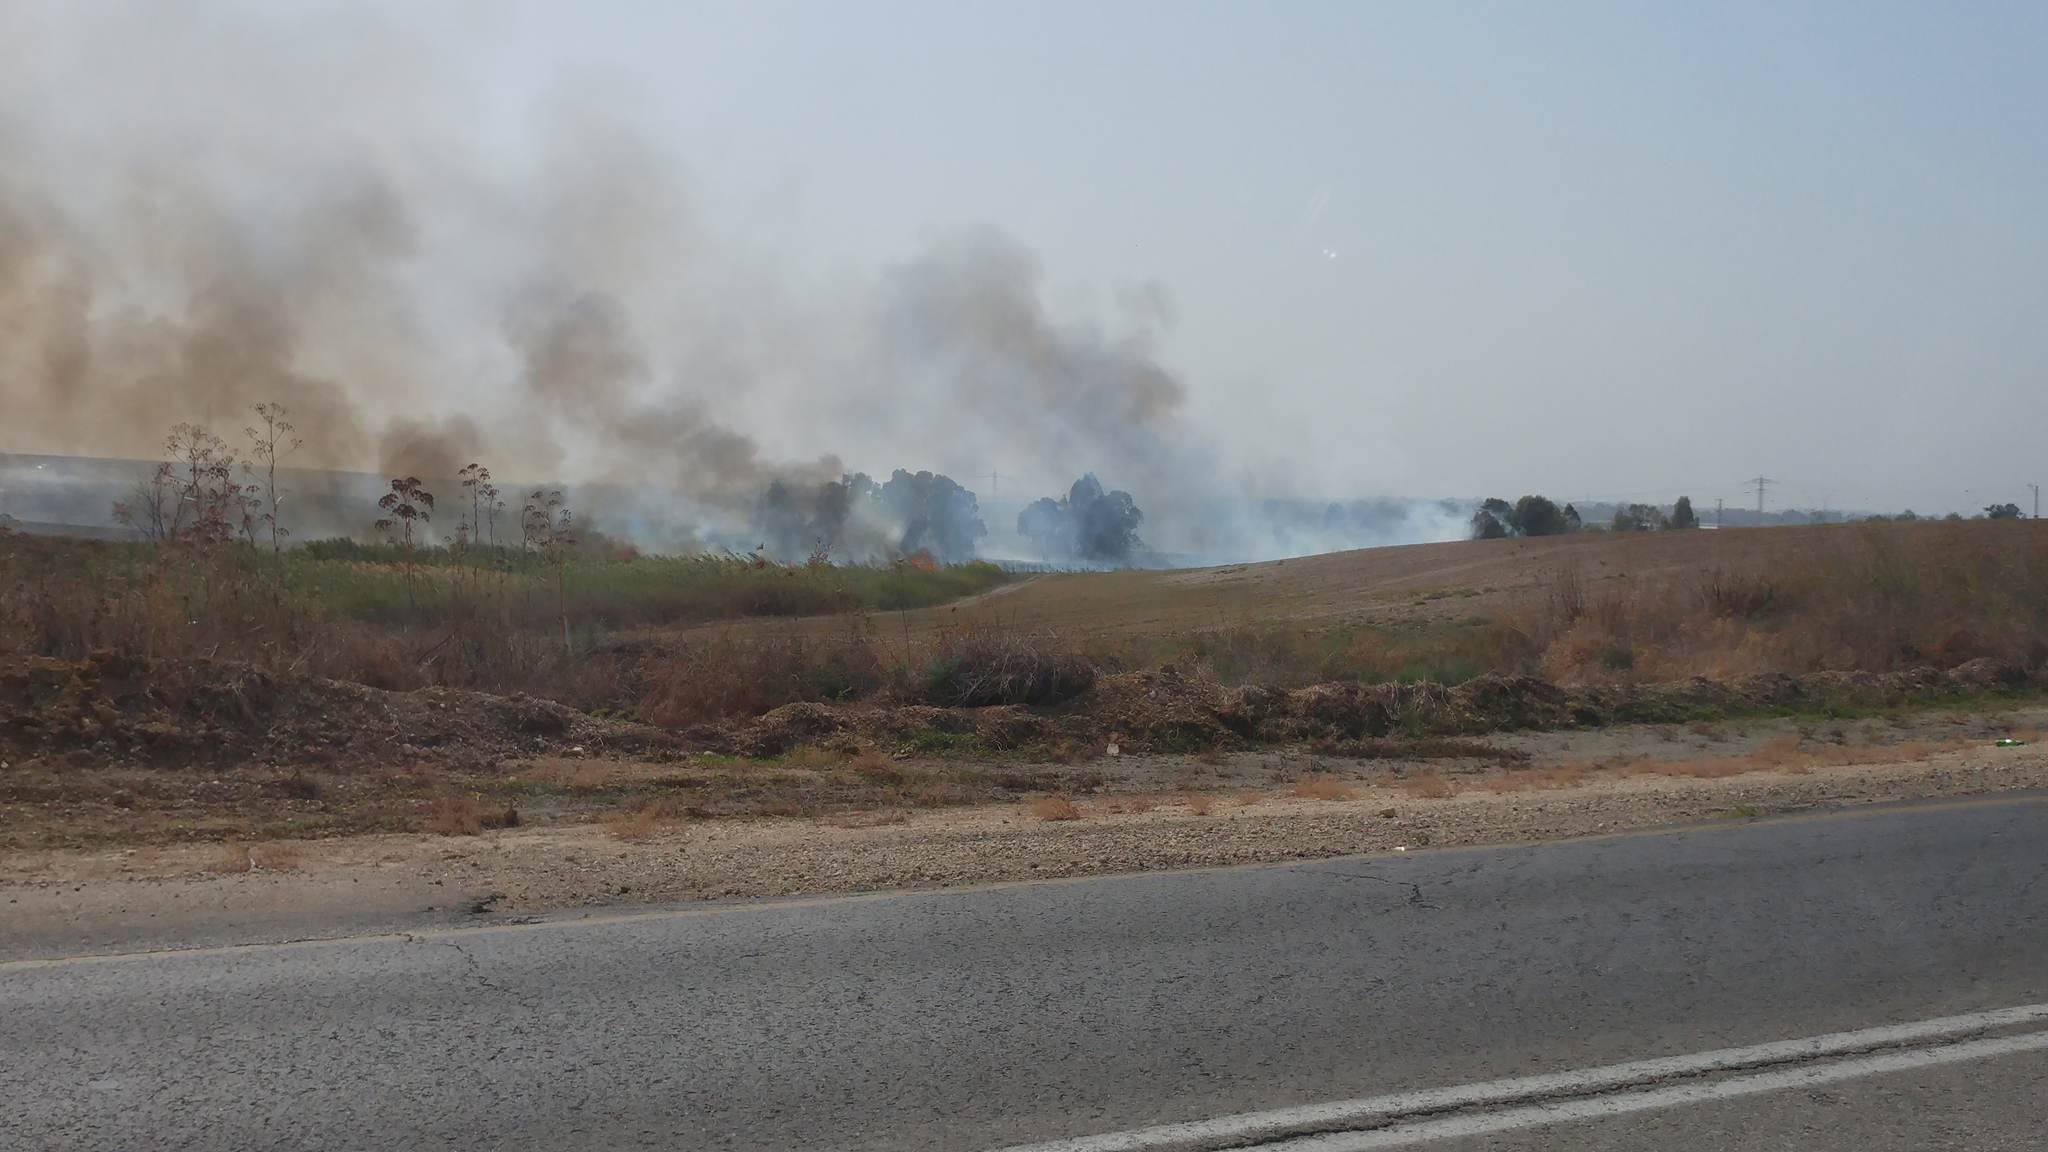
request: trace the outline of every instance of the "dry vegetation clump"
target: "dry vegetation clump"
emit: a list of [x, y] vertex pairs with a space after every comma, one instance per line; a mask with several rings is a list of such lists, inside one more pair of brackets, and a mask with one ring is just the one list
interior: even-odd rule
[[1053, 633], [1011, 630], [988, 624], [942, 634], [925, 655], [919, 697], [929, 704], [957, 707], [978, 707], [1003, 704], [1048, 705], [1064, 702], [1086, 691], [1094, 682], [1095, 668]]
[[1324, 773], [1312, 772], [1303, 775], [1295, 781], [1290, 793], [1297, 798], [1332, 801], [1341, 801], [1355, 799], [1357, 794], [1354, 789], [1341, 779]]
[[1418, 798], [1433, 799], [1449, 798], [1457, 793], [1457, 786], [1448, 778], [1438, 773], [1430, 772], [1407, 778], [1403, 783], [1403, 789], [1407, 794]]
[[1082, 810], [1071, 800], [1065, 797], [1056, 795], [1049, 795], [1036, 798], [1029, 802], [1029, 809], [1033, 816], [1043, 821], [1052, 822], [1077, 821], [1083, 818]]
[[1558, 789], [1575, 786], [1584, 780], [1591, 770], [1589, 765], [1581, 763], [1567, 763], [1541, 768], [1509, 771], [1477, 782], [1479, 787], [1494, 793], [1529, 790]]
[[684, 821], [687, 815], [674, 801], [665, 797], [653, 797], [641, 800], [603, 817], [603, 824], [612, 836], [622, 840], [643, 840], [652, 838]]
[[777, 636], [747, 636], [728, 631], [706, 638], [691, 637], [643, 652], [637, 666], [637, 715], [650, 722], [671, 728], [713, 722], [731, 717], [759, 715], [790, 703], [850, 701], [872, 697], [891, 680], [873, 641], [857, 626], [840, 635], [820, 638], [800, 633]]
[[1207, 793], [1188, 793], [1183, 795], [1182, 802], [1194, 816], [1208, 816], [1211, 812], [1215, 803], [1215, 797]]
[[480, 834], [483, 828], [481, 806], [477, 798], [469, 793], [442, 793], [433, 801], [424, 825], [426, 831], [445, 836], [470, 835]]

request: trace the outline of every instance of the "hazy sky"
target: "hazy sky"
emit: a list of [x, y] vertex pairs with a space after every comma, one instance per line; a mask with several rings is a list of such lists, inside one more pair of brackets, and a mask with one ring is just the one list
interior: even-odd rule
[[[1135, 300], [1172, 303], [1157, 353], [1187, 384], [1190, 418], [1263, 486], [1314, 495], [1443, 494], [1743, 501], [1743, 476], [1778, 477], [1772, 504], [1941, 510], [2028, 498], [2024, 482], [2047, 479], [2048, 379], [2048, 5], [2023, 4], [1149, 3], [863, 3], [393, 5], [387, 17], [394, 39], [416, 38], [455, 82], [340, 124], [308, 129], [374, 132], [382, 117], [429, 116], [515, 158], [535, 106], [565, 91], [621, 109], [678, 162], [699, 226], [747, 248], [759, 270], [793, 295], [871, 273], [965, 227], [991, 224], [1037, 255], [1049, 301], [1062, 315], [1115, 318]], [[740, 396], [728, 404], [771, 453], [839, 452], [830, 426], [774, 418]], [[312, 16], [293, 58], [316, 55], [325, 17]], [[355, 81], [344, 68], [325, 78], [340, 102]]]

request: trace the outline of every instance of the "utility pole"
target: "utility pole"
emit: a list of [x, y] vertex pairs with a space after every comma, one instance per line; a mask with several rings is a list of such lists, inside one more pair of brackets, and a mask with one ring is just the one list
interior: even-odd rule
[[1718, 531], [1723, 525], [1723, 511], [1724, 499], [1717, 497], [1716, 504], [1716, 511], [1715, 526]]
[[1765, 490], [1768, 485], [1777, 482], [1770, 478], [1760, 475], [1752, 482], [1756, 485], [1757, 497], [1757, 505], [1758, 525], [1762, 526], [1765, 503]]
[[2040, 517], [2040, 487], [2038, 483], [2030, 483], [2029, 486], [2032, 491], [2033, 497], [2033, 518], [2038, 520]]
[[999, 496], [999, 473], [992, 470], [991, 475], [991, 504], [993, 504]]

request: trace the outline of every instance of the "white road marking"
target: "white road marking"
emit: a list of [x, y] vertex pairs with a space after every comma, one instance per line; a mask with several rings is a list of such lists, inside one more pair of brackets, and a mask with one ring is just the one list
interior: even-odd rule
[[[1167, 1152], [1171, 1150], [1224, 1148], [1339, 1128], [1356, 1128], [1462, 1108], [1497, 1107], [1566, 1094], [1580, 1096], [1641, 1086], [1673, 1077], [1732, 1072], [1797, 1061], [1856, 1054], [2048, 1020], [2048, 1004], [2035, 1004], [1798, 1039], [1599, 1067], [1253, 1113], [1007, 1148], [1000, 1152]], [[1925, 1062], [1944, 1063], [2048, 1046], [2048, 1031], [1937, 1048], [1891, 1053], [1821, 1068], [1790, 1070], [1714, 1084], [1671, 1086], [1636, 1095], [1546, 1103], [1509, 1112], [1462, 1118], [1465, 1123], [1489, 1122], [1501, 1117], [1598, 1103], [1608, 1110], [1586, 1113], [1600, 1115], [1692, 1102], [1665, 1094], [1720, 1088], [1726, 1095], [1740, 1095], [1725, 1086], [1854, 1068], [1840, 1079], [1892, 1070], [1872, 1063], [1909, 1057]], [[1400, 1129], [1338, 1133], [1299, 1139], [1378, 1138], [1454, 1121], [1447, 1119]], [[1383, 1147], [1378, 1144], [1311, 1145], [1297, 1141], [1274, 1147], [1293, 1150]], [[1623, 1109], [1616, 1105], [1654, 1097], [1661, 1102]], [[1930, 1054], [1968, 1050], [1966, 1054], [1928, 1062]], [[1807, 1081], [1796, 1081], [1747, 1091], [1773, 1091]], [[1555, 1122], [1548, 1119], [1524, 1119], [1514, 1126]], [[1982, 1050], [1983, 1045], [2016, 1044], [2017, 1048]], [[1405, 1138], [1409, 1141], [1448, 1138], [1448, 1134]], [[1477, 1127], [1466, 1134], [1497, 1130]]]
[[2048, 1030], [1928, 1048], [1903, 1049], [1834, 1063], [1762, 1073], [1742, 1077], [1525, 1106], [1504, 1111], [1421, 1122], [1395, 1128], [1305, 1137], [1265, 1146], [1269, 1152], [1366, 1152], [1578, 1120], [1600, 1119], [1640, 1112], [1834, 1083], [1863, 1077], [2048, 1049]]

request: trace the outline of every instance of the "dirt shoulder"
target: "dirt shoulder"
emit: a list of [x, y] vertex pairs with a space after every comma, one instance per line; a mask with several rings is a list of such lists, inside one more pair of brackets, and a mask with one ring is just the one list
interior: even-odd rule
[[[1716, 733], [1649, 729], [1575, 734], [1517, 764], [1460, 774], [1432, 770], [1352, 779], [1322, 763], [1267, 766], [1293, 779], [1170, 791], [1130, 791], [1038, 801], [922, 811], [890, 810], [815, 818], [570, 824], [460, 836], [372, 835], [313, 841], [16, 852], [0, 857], [0, 959], [319, 936], [440, 924], [478, 924], [561, 909], [845, 893], [1209, 866], [1563, 838], [1712, 820], [1739, 820], [1826, 806], [2048, 788], [2048, 744], [1997, 747], [1980, 718], [1949, 718], [1953, 741], [1811, 742], [1796, 732]], [[1145, 771], [1173, 777], [1180, 769], [1151, 764]], [[1662, 759], [1637, 750], [1667, 746]]]

